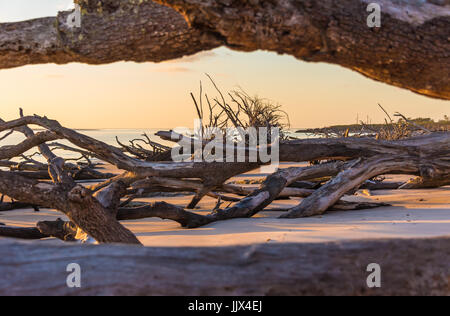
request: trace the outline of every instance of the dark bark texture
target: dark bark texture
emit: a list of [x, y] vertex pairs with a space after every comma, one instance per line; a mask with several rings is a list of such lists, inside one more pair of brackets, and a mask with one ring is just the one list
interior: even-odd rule
[[213, 48], [219, 46], [220, 42], [213, 37], [194, 29], [189, 28], [182, 16], [173, 10], [150, 1], [135, 4], [127, 0], [103, 1], [105, 5], [96, 5], [101, 1], [79, 1], [82, 7], [81, 27], [72, 27], [67, 24], [68, 17], [72, 12], [62, 12], [56, 17], [50, 17], [15, 23], [5, 23], [0, 25], [0, 68], [10, 68], [28, 64], [51, 63], [63, 64], [71, 62], [79, 62], [91, 64], [101, 64], [124, 60], [140, 62], [149, 61], [160, 61], [177, 58]]
[[[0, 245], [0, 265], [3, 276], [0, 280], [0, 295], [215, 295], [219, 296], [232, 295], [238, 296], [255, 295], [450, 295], [450, 238], [443, 237], [434, 239], [402, 239], [332, 243], [261, 245], [235, 247], [191, 248], [149, 248], [114, 246], [59, 246], [1, 240]], [[81, 266], [81, 288], [67, 288], [66, 281], [69, 274], [65, 268], [73, 262]], [[372, 262], [381, 266], [381, 288], [369, 289], [366, 282], [369, 275], [367, 268]]]
[[357, 71], [370, 78], [430, 96], [446, 99], [450, 99], [450, 44], [447, 31], [450, 27], [450, 7], [447, 2], [439, 4], [435, 1], [388, 1], [377, 1], [382, 7], [382, 19], [380, 28], [368, 28], [367, 23], [367, 5], [374, 1], [356, 0], [344, 0], [340, 1], [326, 0], [319, 1], [305, 0], [301, 1], [295, 0], [258, 1], [246, 0], [222, 1], [206, 0], [159, 0], [158, 2], [168, 4], [184, 14], [192, 26], [198, 29], [213, 30], [225, 38], [228, 46], [239, 50], [250, 51], [261, 49], [292, 55], [303, 60], [338, 64]]

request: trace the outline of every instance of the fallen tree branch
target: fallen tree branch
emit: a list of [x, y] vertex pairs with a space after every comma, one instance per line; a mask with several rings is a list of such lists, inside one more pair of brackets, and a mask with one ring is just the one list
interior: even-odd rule
[[16, 202], [14, 201], [12, 202], [0, 202], [0, 212], [4, 212], [17, 210], [22, 209], [27, 209], [31, 208], [34, 209], [35, 212], [39, 212], [39, 206], [27, 203]]
[[361, 159], [355, 162], [333, 179], [316, 191], [309, 197], [303, 200], [301, 204], [291, 209], [289, 213], [281, 216], [283, 218], [292, 218], [313, 216], [322, 214], [338, 201], [343, 195], [353, 189], [358, 187], [367, 180], [379, 175], [391, 173], [405, 173], [410, 174], [425, 173], [432, 174], [432, 176], [439, 179], [442, 174], [446, 177], [450, 172], [450, 162], [445, 159], [450, 153], [450, 142], [448, 142], [434, 152], [428, 152], [428, 156], [420, 155], [426, 153], [426, 149], [416, 155], [409, 155], [405, 157], [397, 156], [391, 157], [387, 156], [377, 156], [367, 159]]
[[77, 233], [77, 229], [76, 225], [71, 222], [66, 222], [59, 219], [55, 221], [45, 221], [37, 223], [36, 227], [15, 227], [0, 225], [0, 237], [6, 237], [20, 239], [36, 240], [54, 237], [67, 242], [71, 242], [76, 241]]
[[286, 186], [295, 181], [301, 180], [305, 180], [338, 173], [345, 164], [338, 162], [333, 163], [303, 168], [294, 168], [282, 169], [267, 178], [260, 188], [254, 191], [235, 205], [224, 210], [218, 209], [207, 215], [201, 215], [184, 210], [183, 208], [165, 203], [157, 203], [134, 209], [126, 210], [129, 212], [147, 217], [157, 217], [176, 221], [186, 228], [195, 228], [209, 224], [216, 221], [233, 219], [238, 218], [248, 218], [253, 216], [270, 204], [274, 200], [275, 200]]
[[376, 208], [392, 206], [392, 205], [388, 203], [376, 202], [377, 203], [369, 202], [350, 202], [342, 200], [340, 200], [328, 209], [327, 211], [352, 211], [357, 210], [372, 209]]
[[42, 132], [27, 138], [24, 141], [17, 145], [11, 146], [6, 146], [0, 147], [0, 159], [10, 159], [18, 156], [31, 149], [48, 141], [52, 141], [61, 138], [54, 133], [48, 131], [46, 132]]
[[401, 189], [418, 189], [435, 188], [450, 185], [450, 175], [445, 176], [432, 178], [417, 177], [410, 180], [404, 184], [403, 184], [398, 188]]
[[42, 239], [50, 237], [49, 235], [41, 233], [38, 228], [32, 227], [15, 227], [0, 225], [0, 236], [3, 237], [30, 240], [35, 240]]

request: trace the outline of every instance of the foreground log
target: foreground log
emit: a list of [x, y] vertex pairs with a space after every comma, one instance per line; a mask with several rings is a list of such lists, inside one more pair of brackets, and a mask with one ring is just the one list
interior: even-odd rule
[[[113, 246], [75, 246], [65, 245], [57, 246], [0, 240], [0, 265], [6, 278], [0, 278], [0, 295], [187, 295], [247, 296], [252, 295], [448, 295], [450, 274], [450, 238], [443, 237], [431, 239], [400, 239], [335, 243], [262, 245], [216, 248], [148, 248]], [[366, 281], [369, 275], [367, 268], [370, 263], [378, 263], [382, 270], [382, 288], [368, 289]], [[66, 282], [67, 277], [66, 266], [75, 262], [81, 266], [81, 288], [68, 288]], [[32, 257], [12, 254], [33, 253]]]
[[379, 1], [382, 7], [382, 23], [380, 28], [372, 29], [367, 26], [369, 0], [317, 1], [275, 0], [270, 2], [248, 1], [233, 1], [161, 0], [155, 1], [170, 6], [183, 14], [150, 1], [140, 1], [134, 4], [127, 0], [78, 0], [83, 12], [81, 28], [72, 28], [67, 25], [68, 12], [61, 12], [57, 17], [37, 19], [23, 22], [0, 24], [0, 69], [39, 63], [59, 63], [80, 62], [92, 64], [109, 63], [122, 60], [133, 61], [160, 61], [177, 58], [224, 45], [233, 49], [243, 51], [266, 50], [292, 55], [302, 60], [338, 64], [356, 71], [370, 78], [436, 98], [450, 99], [450, 87], [448, 74], [450, 70], [448, 32], [450, 25], [450, 6], [448, 2], [431, 0], [419, 1]]

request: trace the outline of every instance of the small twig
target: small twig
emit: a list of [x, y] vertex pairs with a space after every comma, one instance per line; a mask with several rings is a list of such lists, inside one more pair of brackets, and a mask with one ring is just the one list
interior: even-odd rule
[[4, 135], [5, 136], [0, 137], [0, 141], [4, 140], [5, 139], [12, 134], [13, 134], [14, 130], [12, 130], [10, 131]]
[[393, 119], [391, 117], [387, 111], [381, 106], [382, 105], [378, 103], [378, 105], [388, 117], [390, 119], [391, 123], [394, 123]]
[[411, 120], [410, 120], [400, 113], [398, 112], [397, 111], [394, 115], [394, 116], [403, 118], [404, 120], [410, 124], [411, 124], [416, 127], [428, 133], [432, 133], [431, 131], [420, 125]]

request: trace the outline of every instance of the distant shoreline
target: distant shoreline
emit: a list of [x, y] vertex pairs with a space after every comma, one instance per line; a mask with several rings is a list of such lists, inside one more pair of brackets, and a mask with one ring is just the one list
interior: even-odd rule
[[[299, 129], [294, 132], [299, 133], [312, 134], [321, 133], [345, 133], [348, 129], [349, 133], [357, 133], [363, 130], [370, 132], [379, 132], [387, 126], [386, 124], [351, 124], [347, 125], [338, 125], [320, 128], [315, 128]], [[436, 122], [426, 119], [413, 119], [412, 121], [417, 124], [426, 128], [432, 131], [450, 131], [450, 120]], [[411, 125], [408, 129], [415, 130], [420, 129]]]

